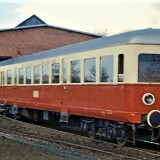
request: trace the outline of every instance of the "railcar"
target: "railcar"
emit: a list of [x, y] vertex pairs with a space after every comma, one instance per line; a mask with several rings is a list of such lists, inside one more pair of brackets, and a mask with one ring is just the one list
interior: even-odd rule
[[92, 137], [101, 137], [108, 140], [116, 140], [120, 145], [124, 145], [129, 142], [135, 144], [137, 138], [153, 142], [160, 143], [160, 29], [144, 29], [101, 38], [63, 47], [12, 59], [0, 62], [0, 104], [5, 107], [8, 114], [12, 114], [15, 117], [27, 117], [34, 120], [54, 121], [74, 127], [80, 128], [86, 132]]

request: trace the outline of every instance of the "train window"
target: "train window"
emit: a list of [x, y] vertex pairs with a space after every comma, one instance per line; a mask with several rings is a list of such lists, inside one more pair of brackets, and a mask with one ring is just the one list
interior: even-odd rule
[[138, 82], [153, 82], [157, 83], [158, 82], [159, 84], [160, 80], [160, 55], [158, 54], [148, 54], [142, 53], [144, 54], [140, 54], [138, 58]]
[[67, 83], [67, 62], [63, 62], [63, 83]]
[[7, 72], [7, 84], [11, 84], [12, 76], [12, 72], [13, 71], [9, 70]]
[[80, 60], [74, 60], [76, 61], [72, 61], [71, 64], [71, 83], [80, 83]]
[[39, 66], [35, 66], [34, 69], [34, 84], [39, 84], [40, 82], [40, 67]]
[[100, 60], [100, 81], [103, 82], [113, 82], [113, 56], [103, 56], [105, 57], [101, 57]]
[[48, 84], [49, 82], [49, 65], [43, 65], [42, 68], [42, 83], [44, 84]]
[[14, 73], [14, 84], [17, 84], [17, 70], [15, 68]]
[[3, 70], [1, 73], [1, 84], [4, 85], [5, 83], [5, 72]]
[[56, 64], [52, 64], [52, 83], [59, 83], [59, 63], [54, 63]]
[[21, 68], [19, 70], [19, 84], [24, 84], [24, 70], [25, 69]]
[[85, 77], [84, 81], [87, 82], [95, 82], [96, 80], [96, 59], [95, 58], [91, 58], [89, 59], [85, 59], [84, 64], [84, 69], [85, 67], [84, 73], [85, 71], [84, 75]]
[[118, 57], [118, 82], [123, 82], [124, 80], [124, 55], [122, 54], [121, 53]]
[[27, 67], [26, 70], [26, 84], [31, 84], [31, 74], [32, 76], [31, 71], [31, 67]]

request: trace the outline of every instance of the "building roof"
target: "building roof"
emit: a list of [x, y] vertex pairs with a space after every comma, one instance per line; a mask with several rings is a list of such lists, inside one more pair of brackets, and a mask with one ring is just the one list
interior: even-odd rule
[[160, 44], [160, 29], [142, 29], [144, 30], [140, 30], [132, 31], [115, 35], [101, 38], [91, 40], [75, 44], [67, 46], [49, 50], [21, 57], [17, 58], [15, 58], [0, 62], [0, 66], [7, 65], [9, 65], [19, 63], [30, 61], [38, 60], [47, 58], [52, 57], [54, 57], [69, 54], [75, 54], [83, 52], [83, 51], [94, 50], [111, 46], [119, 45], [124, 44]]
[[22, 22], [16, 26], [16, 28], [24, 26], [30, 26], [35, 25], [46, 24], [44, 21], [35, 15], [32, 15], [32, 16]]
[[14, 28], [0, 29], [0, 32], [11, 31], [18, 30], [27, 29], [47, 27], [50, 28], [62, 30], [70, 32], [71, 32], [87, 35], [96, 37], [100, 38], [98, 37], [104, 37], [101, 35], [95, 34], [87, 32], [79, 31], [78, 30], [70, 29], [62, 27], [51, 25], [46, 24], [45, 22], [35, 15], [32, 15], [32, 16], [22, 22]]

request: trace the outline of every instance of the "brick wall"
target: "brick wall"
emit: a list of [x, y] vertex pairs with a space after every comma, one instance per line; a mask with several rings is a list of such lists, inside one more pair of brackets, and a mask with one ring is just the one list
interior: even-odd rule
[[97, 37], [69, 31], [46, 27], [43, 27], [39, 28], [32, 28], [28, 29], [1, 31], [0, 34], [0, 56], [6, 56], [15, 57], [33, 53], [41, 51], [55, 48], [71, 44], [89, 40]]

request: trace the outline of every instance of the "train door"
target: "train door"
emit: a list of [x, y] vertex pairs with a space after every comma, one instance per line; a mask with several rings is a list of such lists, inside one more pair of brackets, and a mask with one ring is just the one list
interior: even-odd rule
[[66, 75], [68, 75], [69, 65], [66, 58], [62, 60], [62, 71], [61, 69], [62, 75], [61, 73], [62, 77], [61, 79], [62, 83], [62, 95], [61, 99], [62, 97], [61, 102], [62, 100], [61, 106], [60, 121], [61, 122], [68, 123], [68, 120], [69, 116], [67, 108], [67, 102], [66, 104], [67, 100], [68, 96], [67, 98], [67, 92], [69, 91], [68, 86], [66, 83], [69, 81], [69, 76]]

